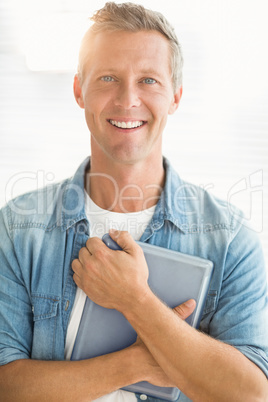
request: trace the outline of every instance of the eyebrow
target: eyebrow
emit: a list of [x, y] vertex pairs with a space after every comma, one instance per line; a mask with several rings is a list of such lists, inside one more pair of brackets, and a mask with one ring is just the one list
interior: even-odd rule
[[146, 70], [148, 69], [144, 70], [142, 70], [141, 73], [143, 75], [155, 75], [159, 76], [159, 72], [157, 70], [151, 69]]
[[[161, 75], [157, 70], [151, 69], [143, 69], [137, 72], [138, 75], [147, 76], [145, 77], [153, 75], [157, 77], [161, 77]], [[105, 75], [112, 74], [116, 75], [121, 72], [120, 70], [112, 68], [104, 68], [99, 71], [98, 74], [103, 75], [101, 74]]]

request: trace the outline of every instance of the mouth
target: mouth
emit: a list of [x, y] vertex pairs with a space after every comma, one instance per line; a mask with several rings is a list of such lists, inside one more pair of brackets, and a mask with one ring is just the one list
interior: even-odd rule
[[123, 129], [127, 129], [129, 130], [139, 128], [147, 123], [148, 122], [140, 120], [132, 121], [121, 121], [113, 120], [109, 119], [108, 122], [112, 125], [118, 128]]

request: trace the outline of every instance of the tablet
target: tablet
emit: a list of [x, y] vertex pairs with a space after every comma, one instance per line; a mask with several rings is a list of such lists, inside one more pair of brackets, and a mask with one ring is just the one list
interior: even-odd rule
[[[201, 318], [203, 308], [206, 298], [213, 269], [213, 263], [208, 260], [194, 256], [187, 255], [182, 253], [146, 243], [137, 242], [143, 250], [149, 269], [149, 276], [148, 283], [153, 292], [166, 304], [172, 308], [192, 298], [196, 300], [196, 310], [185, 320], [193, 327], [198, 328]], [[117, 351], [127, 347], [135, 342], [137, 335], [134, 329], [122, 314], [116, 310], [108, 309], [102, 307], [96, 304], [87, 297], [85, 304], [72, 353], [71, 360], [79, 360], [91, 358]], [[176, 388], [164, 387], [158, 387], [144, 381], [134, 384], [128, 386], [122, 389], [129, 391], [143, 394], [170, 401], [176, 400], [179, 396], [180, 391]], [[110, 248], [117, 249], [121, 249], [107, 234], [103, 239]]]

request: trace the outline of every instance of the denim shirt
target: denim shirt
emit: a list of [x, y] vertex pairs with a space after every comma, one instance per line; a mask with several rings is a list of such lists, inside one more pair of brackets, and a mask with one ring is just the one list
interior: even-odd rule
[[[7, 204], [0, 213], [0, 365], [19, 359], [64, 360], [64, 350], [67, 328], [76, 292], [71, 263], [85, 243], [90, 233], [90, 227], [86, 217], [84, 205], [84, 174], [90, 163], [88, 158], [82, 164], [72, 178], [36, 191], [18, 197]], [[157, 204], [153, 218], [142, 236], [141, 241], [212, 260], [214, 264], [214, 270], [200, 325], [200, 330], [219, 340], [234, 346], [258, 366], [268, 376], [268, 329], [266, 272], [260, 243], [255, 233], [248, 228], [239, 211], [196, 186], [182, 181], [166, 159], [163, 160], [166, 173], [165, 186]], [[179, 400], [183, 402], [190, 401], [185, 395], [181, 394]], [[157, 399], [147, 397], [147, 401]]]

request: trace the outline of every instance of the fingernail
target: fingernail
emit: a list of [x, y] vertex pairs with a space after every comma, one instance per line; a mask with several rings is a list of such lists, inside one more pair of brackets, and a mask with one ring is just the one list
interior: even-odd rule
[[186, 307], [190, 308], [194, 307], [196, 303], [194, 299], [191, 299], [189, 300], [184, 303], [186, 306]]

